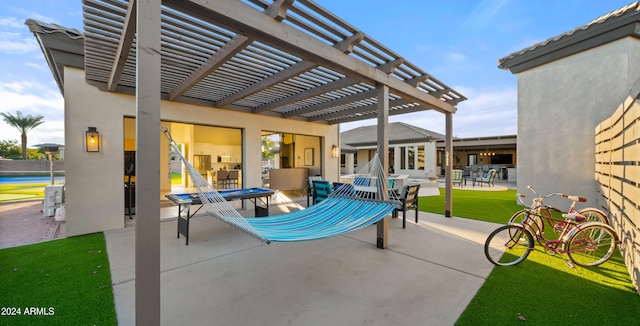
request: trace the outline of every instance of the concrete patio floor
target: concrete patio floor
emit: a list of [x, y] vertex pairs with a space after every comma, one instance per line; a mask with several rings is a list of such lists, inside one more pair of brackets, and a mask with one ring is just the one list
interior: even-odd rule
[[[317, 241], [264, 244], [206, 215], [192, 217], [189, 246], [185, 246], [185, 239], [176, 237], [177, 221], [171, 218], [164, 219], [161, 225], [161, 320], [164, 325], [447, 325], [453, 325], [483, 283], [493, 267], [484, 257], [483, 246], [486, 236], [498, 225], [490, 223], [420, 212], [418, 225], [408, 220], [407, 229], [402, 229], [402, 219], [389, 219], [389, 249], [377, 249], [375, 245], [376, 230], [373, 226], [342, 236]], [[135, 324], [134, 225], [127, 228], [105, 232], [119, 325]], [[280, 204], [270, 210], [272, 215], [291, 206]], [[172, 208], [163, 208], [163, 215], [171, 215]], [[177, 215], [177, 208], [173, 207], [173, 216]]]

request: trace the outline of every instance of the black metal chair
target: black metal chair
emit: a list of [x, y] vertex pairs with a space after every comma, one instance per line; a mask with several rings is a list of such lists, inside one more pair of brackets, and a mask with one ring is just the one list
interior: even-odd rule
[[311, 206], [310, 205], [310, 199], [312, 198], [313, 194], [313, 185], [312, 181], [315, 180], [322, 180], [322, 177], [320, 176], [309, 176], [307, 182], [307, 186], [305, 190], [307, 195], [307, 207]]
[[312, 180], [313, 188], [313, 203], [314, 205], [327, 198], [328, 196], [332, 191], [332, 187], [330, 182], [326, 180]]
[[403, 229], [406, 228], [406, 214], [408, 210], [415, 209], [415, 222], [418, 223], [418, 195], [420, 184], [410, 184], [404, 186], [401, 192], [399, 199], [402, 204], [394, 210], [392, 214], [392, 218], [397, 218], [398, 214], [398, 210], [403, 212]]

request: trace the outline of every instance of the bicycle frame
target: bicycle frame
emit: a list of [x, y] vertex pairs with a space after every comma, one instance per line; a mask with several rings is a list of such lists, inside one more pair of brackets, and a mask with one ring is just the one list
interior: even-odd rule
[[[487, 258], [495, 265], [512, 266], [524, 261], [535, 246], [535, 241], [544, 248], [546, 253], [553, 254], [566, 254], [568, 259], [566, 261], [570, 267], [577, 265], [587, 267], [596, 266], [605, 262], [614, 254], [619, 241], [614, 229], [607, 224], [599, 221], [606, 221], [606, 216], [592, 215], [594, 211], [589, 211], [589, 218], [575, 209], [575, 204], [587, 200], [577, 196], [567, 196], [558, 193], [545, 196], [537, 195], [530, 207], [523, 203], [524, 195], [518, 194], [517, 199], [526, 208], [514, 214], [506, 225], [499, 227], [490, 234], [485, 242], [484, 250]], [[554, 218], [550, 211], [553, 207], [544, 204], [544, 199], [556, 195], [561, 195], [571, 200], [570, 213], [562, 214], [562, 219]], [[550, 232], [545, 237], [544, 228], [545, 223], [550, 224], [555, 232]], [[589, 219], [596, 219], [597, 221], [586, 221]]]
[[[550, 216], [547, 216], [534, 212], [535, 208], [526, 208], [527, 214], [522, 224], [516, 223], [508, 223], [511, 224], [520, 225], [532, 235], [538, 244], [545, 248], [545, 249], [554, 253], [567, 253], [562, 245], [568, 237], [569, 233], [576, 228], [580, 229], [580, 223], [579, 215], [571, 214], [562, 214], [567, 216], [571, 216], [571, 218], [566, 218], [563, 220], [558, 220]], [[546, 222], [552, 225], [558, 225], [562, 224], [562, 228], [558, 238], [556, 239], [549, 239], [544, 236], [544, 232], [540, 232], [536, 230], [543, 230], [543, 226], [538, 223], [544, 224]], [[536, 219], [531, 216], [539, 217], [541, 219]]]

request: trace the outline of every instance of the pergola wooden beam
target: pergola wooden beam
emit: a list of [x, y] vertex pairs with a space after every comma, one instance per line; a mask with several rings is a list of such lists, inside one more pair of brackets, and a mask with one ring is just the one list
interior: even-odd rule
[[[336, 112], [324, 114], [321, 114], [314, 116], [309, 117], [305, 120], [309, 121], [330, 120], [346, 115], [357, 115], [361, 117], [368, 113], [370, 113], [372, 119], [375, 115], [375, 112], [377, 108], [377, 103], [372, 103], [374, 104], [369, 104], [351, 108]], [[393, 100], [389, 100], [389, 106], [392, 108], [397, 106], [411, 104], [411, 102], [401, 98]], [[374, 96], [376, 96], [374, 89]], [[425, 108], [419, 108], [423, 110]]]
[[110, 72], [107, 88], [110, 91], [115, 91], [118, 85], [119, 80], [127, 60], [135, 36], [137, 24], [137, 0], [130, 0], [128, 4], [127, 10], [123, 27], [114, 62]]
[[174, 100], [182, 95], [209, 75], [225, 63], [231, 58], [244, 49], [254, 41], [242, 35], [236, 35], [211, 56], [208, 60], [172, 91], [169, 95], [169, 100]]
[[373, 90], [365, 91], [353, 95], [341, 97], [333, 100], [305, 107], [287, 112], [282, 115], [284, 117], [300, 116], [306, 114], [327, 109], [338, 106], [346, 104], [371, 98], [376, 97], [377, 93], [374, 88]]
[[[277, 84], [309, 71], [318, 65], [305, 59], [267, 78], [225, 98], [216, 103], [216, 106], [223, 108], [228, 105], [238, 100]], [[334, 47], [345, 53], [348, 53], [352, 51], [354, 46], [364, 38], [364, 33], [359, 32], [335, 44]]]
[[346, 77], [339, 80], [311, 89], [307, 91], [298, 93], [280, 100], [271, 102], [260, 106], [254, 109], [252, 113], [258, 113], [271, 110], [278, 107], [287, 105], [299, 101], [333, 91], [344, 88], [359, 82], [358, 80], [348, 77]]
[[164, 0], [163, 4], [192, 16], [218, 25], [222, 25], [231, 30], [297, 56], [304, 59], [340, 72], [348, 76], [372, 85], [377, 84], [387, 85], [393, 93], [427, 108], [444, 113], [452, 113], [456, 111], [455, 107], [428, 94], [354, 57], [345, 55], [342, 51], [319, 40], [293, 27], [281, 23], [259, 11], [248, 9], [246, 4], [233, 0], [219, 0], [215, 1], [199, 0]]

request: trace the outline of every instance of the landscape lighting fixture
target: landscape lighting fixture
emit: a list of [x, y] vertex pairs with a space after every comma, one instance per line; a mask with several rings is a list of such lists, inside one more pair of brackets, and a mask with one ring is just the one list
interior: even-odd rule
[[331, 155], [333, 158], [337, 158], [339, 155], [339, 149], [336, 145], [332, 145], [331, 151]]
[[89, 152], [99, 152], [100, 138], [99, 134], [96, 127], [88, 127], [88, 129], [86, 132], [85, 142], [86, 144], [86, 151]]

